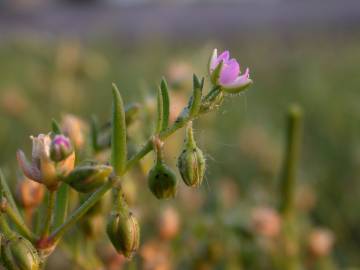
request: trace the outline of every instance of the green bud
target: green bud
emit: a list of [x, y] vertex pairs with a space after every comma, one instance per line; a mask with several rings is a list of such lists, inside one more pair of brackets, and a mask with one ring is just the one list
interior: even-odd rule
[[190, 124], [187, 128], [187, 132], [183, 150], [181, 154], [178, 159], [177, 165], [182, 178], [186, 185], [193, 187], [200, 186], [203, 180], [205, 171], [205, 159], [203, 154], [201, 150], [197, 146], [194, 139], [193, 134], [192, 125]]
[[165, 199], [175, 197], [177, 184], [176, 176], [174, 172], [167, 166], [161, 162], [160, 163], [156, 163], [154, 167], [150, 171], [148, 177], [148, 184], [150, 189], [155, 196], [159, 199]]
[[107, 227], [107, 234], [111, 242], [115, 248], [118, 252], [123, 254], [126, 258], [131, 258], [132, 254], [138, 249], [140, 241], [140, 228], [137, 220], [131, 213], [117, 212], [111, 215]]
[[40, 259], [36, 250], [31, 242], [19, 235], [15, 234], [15, 235], [8, 239], [2, 239], [1, 244], [1, 257], [3, 265], [5, 266], [7, 270], [36, 270], [40, 269]]
[[112, 167], [104, 165], [83, 165], [85, 166], [80, 166], [75, 169], [63, 180], [78, 192], [86, 193], [94, 191], [106, 182], [108, 177], [112, 172]]

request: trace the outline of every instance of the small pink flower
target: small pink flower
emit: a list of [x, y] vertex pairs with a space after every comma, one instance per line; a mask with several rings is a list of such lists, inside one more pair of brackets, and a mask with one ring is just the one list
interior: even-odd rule
[[251, 79], [250, 80], [249, 68], [245, 69], [245, 73], [241, 74], [240, 70], [240, 66], [236, 59], [232, 58], [230, 60], [230, 55], [229, 51], [225, 51], [218, 56], [217, 49], [214, 49], [213, 53], [210, 59], [209, 67], [209, 71], [211, 76], [212, 81], [215, 85], [219, 85], [225, 91], [231, 93], [237, 93], [244, 90], [253, 83]]

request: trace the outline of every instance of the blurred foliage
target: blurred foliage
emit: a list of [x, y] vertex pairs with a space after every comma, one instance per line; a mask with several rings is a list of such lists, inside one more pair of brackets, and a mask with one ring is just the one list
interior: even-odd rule
[[[147, 205], [147, 209], [139, 209], [144, 220], [152, 220], [154, 226], [143, 226], [144, 235], [143, 248], [140, 254], [143, 260], [160, 250], [181, 269], [189, 268], [206, 269], [203, 262], [214, 260], [219, 269], [240, 269], [240, 264], [247, 265], [247, 269], [265, 269], [270, 257], [262, 256], [260, 261], [253, 255], [264, 253], [249, 238], [247, 231], [243, 229], [253, 208], [259, 206], [278, 206], [278, 183], [284, 147], [285, 125], [284, 116], [289, 104], [296, 102], [303, 107], [305, 114], [305, 129], [298, 185], [298, 205], [301, 223], [330, 228], [335, 236], [335, 246], [332, 257], [340, 268], [360, 266], [359, 250], [360, 246], [360, 213], [357, 207], [360, 203], [360, 124], [359, 88], [360, 38], [355, 36], [282, 36], [252, 35], [230, 44], [216, 44], [220, 48], [227, 48], [240, 60], [243, 69], [249, 66], [255, 83], [251, 90], [227, 103], [219, 113], [207, 116], [194, 126], [208, 126], [195, 135], [208, 160], [208, 168], [206, 181], [200, 190], [188, 190], [183, 185], [178, 199], [161, 203], [152, 198], [141, 179], [137, 183], [139, 205]], [[122, 92], [126, 103], [141, 101], [144, 95], [155, 94], [161, 76], [165, 75], [172, 86], [173, 101], [181, 104], [190, 91], [192, 71], [199, 75], [207, 74], [204, 64], [214, 44], [203, 46], [192, 44], [185, 47], [175, 43], [151, 42], [146, 46], [138, 44], [132, 46], [122, 45], [121, 40], [109, 42], [67, 40], [45, 41], [27, 39], [0, 44], [0, 164], [15, 181], [15, 151], [20, 148], [30, 151], [30, 135], [50, 130], [51, 118], [60, 119], [66, 113], [78, 115], [88, 122], [94, 113], [105, 123], [110, 117], [111, 82], [116, 82]], [[180, 235], [171, 243], [171, 249], [153, 241], [156, 216], [159, 208], [169, 205], [179, 210], [182, 227]], [[168, 160], [174, 166], [181, 145], [168, 143]], [[146, 121], [145, 129], [151, 130], [152, 126]]]

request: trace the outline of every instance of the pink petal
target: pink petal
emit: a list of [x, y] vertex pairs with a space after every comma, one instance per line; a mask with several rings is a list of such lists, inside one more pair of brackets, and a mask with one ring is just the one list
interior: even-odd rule
[[41, 183], [41, 173], [39, 169], [32, 164], [29, 163], [23, 151], [19, 150], [17, 152], [17, 159], [18, 163], [24, 174], [24, 175], [30, 179], [35, 181]]
[[214, 59], [212, 59], [210, 66], [212, 72], [218, 65], [219, 65], [222, 60], [224, 63], [228, 62], [230, 55], [229, 51], [225, 51], [222, 53], [217, 57], [217, 49], [216, 51], [216, 55], [213, 56], [215, 56]]
[[221, 84], [227, 84], [233, 82], [238, 76], [240, 72], [240, 67], [238, 63], [235, 59], [232, 59], [227, 62], [225, 62], [221, 71], [219, 80]]
[[234, 80], [230, 82], [224, 83], [221, 85], [224, 86], [226, 88], [236, 88], [247, 85], [248, 84], [252, 82], [252, 81], [250, 78], [250, 72], [249, 68], [247, 68], [244, 74], [243, 74], [239, 76]]

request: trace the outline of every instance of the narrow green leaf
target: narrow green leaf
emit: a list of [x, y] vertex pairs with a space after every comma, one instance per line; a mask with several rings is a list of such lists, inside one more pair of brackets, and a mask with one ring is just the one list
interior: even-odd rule
[[162, 102], [163, 110], [162, 108], [163, 117], [161, 129], [160, 131], [161, 131], [165, 130], [168, 126], [169, 122], [170, 104], [168, 89], [168, 86], [166, 81], [164, 77], [161, 82], [160, 88], [161, 90]]
[[67, 217], [68, 211], [69, 199], [69, 195], [70, 189], [68, 185], [64, 184], [62, 184], [59, 189], [57, 193], [56, 202], [54, 226], [57, 227], [64, 223]]
[[62, 131], [60, 126], [58, 122], [54, 119], [52, 119], [52, 132], [55, 134], [62, 134]]
[[10, 205], [10, 206], [14, 211], [16, 215], [20, 218], [22, 218], [22, 216], [21, 216], [17, 206], [11, 192], [9, 187], [6, 181], [3, 173], [1, 169], [0, 170], [0, 195], [5, 197]]
[[190, 102], [189, 113], [189, 117], [193, 117], [197, 115], [199, 112], [201, 106], [202, 92], [204, 80], [204, 78], [203, 77], [201, 82], [198, 78], [194, 73], [193, 78], [193, 94]]
[[127, 157], [126, 132], [126, 127], [125, 114], [123, 102], [119, 91], [116, 85], [113, 83], [113, 103], [112, 126], [111, 149], [111, 162], [115, 172], [118, 175], [122, 175], [124, 171], [126, 165]]
[[91, 142], [92, 148], [94, 152], [97, 152], [99, 148], [98, 145], [98, 136], [99, 130], [98, 121], [96, 117], [96, 116], [93, 115], [91, 118], [91, 122], [90, 125], [91, 129], [90, 130]]
[[159, 134], [161, 132], [163, 124], [163, 115], [164, 117], [163, 108], [163, 99], [162, 95], [161, 90], [162, 89], [158, 88], [157, 95], [157, 117], [156, 130], [156, 134]]

